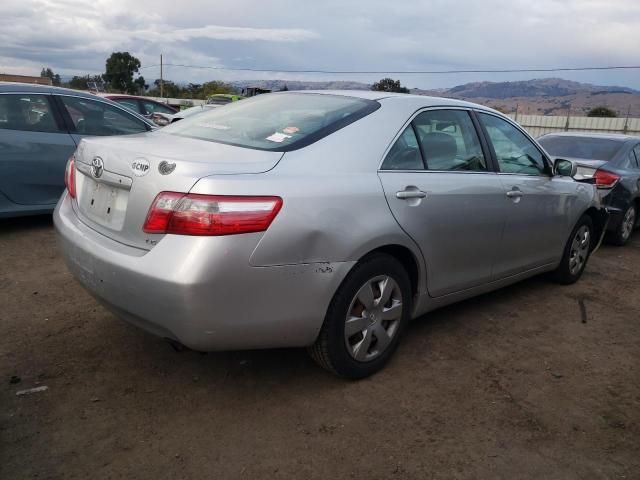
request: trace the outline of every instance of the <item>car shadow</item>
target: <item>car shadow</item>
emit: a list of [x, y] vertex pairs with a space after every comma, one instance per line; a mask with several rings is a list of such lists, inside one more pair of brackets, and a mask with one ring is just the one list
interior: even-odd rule
[[46, 214], [42, 215], [38, 215], [0, 219], [0, 234], [10, 233], [14, 233], [22, 231], [45, 229], [51, 228], [53, 225], [53, 218], [51, 214]]

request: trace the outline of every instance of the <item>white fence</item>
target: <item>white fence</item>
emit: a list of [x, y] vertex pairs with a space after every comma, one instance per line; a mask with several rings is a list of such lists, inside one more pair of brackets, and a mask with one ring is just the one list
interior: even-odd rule
[[553, 133], [567, 131], [580, 132], [618, 133], [633, 135], [640, 135], [640, 118], [614, 118], [592, 117], [564, 116], [552, 116], [511, 114], [508, 116], [516, 121], [529, 132], [529, 134], [536, 138], [547, 133]]

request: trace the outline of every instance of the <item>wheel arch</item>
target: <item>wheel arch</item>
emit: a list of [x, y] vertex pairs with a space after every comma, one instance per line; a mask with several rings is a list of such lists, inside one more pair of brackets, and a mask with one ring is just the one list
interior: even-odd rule
[[598, 247], [603, 236], [609, 219], [609, 215], [604, 209], [591, 206], [585, 211], [583, 215], [586, 215], [591, 218], [595, 231], [595, 237], [598, 241], [594, 243], [591, 249], [593, 251]]
[[399, 244], [386, 244], [371, 250], [365, 254], [361, 256], [358, 262], [371, 255], [378, 253], [384, 253], [396, 259], [406, 270], [410, 278], [412, 298], [416, 298], [422, 290], [426, 288], [426, 283], [421, 281], [421, 279], [426, 279], [426, 274], [424, 274], [424, 264], [420, 262], [415, 253], [407, 247]]

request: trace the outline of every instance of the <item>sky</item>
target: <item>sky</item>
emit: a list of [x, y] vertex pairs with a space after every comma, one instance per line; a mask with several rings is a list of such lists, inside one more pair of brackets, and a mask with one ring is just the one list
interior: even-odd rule
[[[0, 73], [38, 74], [45, 66], [64, 76], [103, 72], [106, 58], [114, 51], [128, 51], [142, 61], [141, 73], [150, 84], [159, 74], [160, 53], [165, 63], [226, 68], [253, 68], [257, 69], [381, 71], [540, 68], [627, 65], [640, 65], [640, 1], [636, 0], [404, 0], [295, 1], [273, 0], [1, 0], [0, 5]], [[626, 86], [640, 89], [640, 70], [555, 73], [410, 75], [406, 74], [304, 74], [230, 71], [166, 66], [164, 79], [198, 83], [210, 80], [288, 79], [297, 80], [351, 80], [372, 82], [389, 75], [411, 88], [445, 88], [473, 81], [510, 81], [554, 76], [593, 84]]]

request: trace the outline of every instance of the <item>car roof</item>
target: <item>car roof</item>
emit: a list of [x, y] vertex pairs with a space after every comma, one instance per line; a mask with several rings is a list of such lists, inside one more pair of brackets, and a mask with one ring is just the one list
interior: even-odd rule
[[0, 93], [33, 93], [48, 94], [71, 95], [80, 97], [93, 98], [95, 99], [96, 95], [90, 92], [82, 91], [60, 87], [25, 83], [11, 82], [0, 82]]
[[416, 108], [422, 108], [432, 106], [445, 106], [471, 108], [475, 108], [498, 113], [497, 111], [488, 107], [470, 102], [450, 98], [419, 95], [390, 92], [363, 90], [302, 90], [304, 91], [273, 92], [277, 94], [321, 94], [345, 96], [377, 101], [382, 100], [386, 100], [399, 101], [408, 104], [414, 104]]
[[612, 133], [581, 132], [553, 132], [544, 135], [540, 137], [541, 139], [545, 137], [562, 137], [585, 138], [604, 139], [622, 142], [626, 142], [632, 140], [640, 140], [640, 137], [622, 134]]

